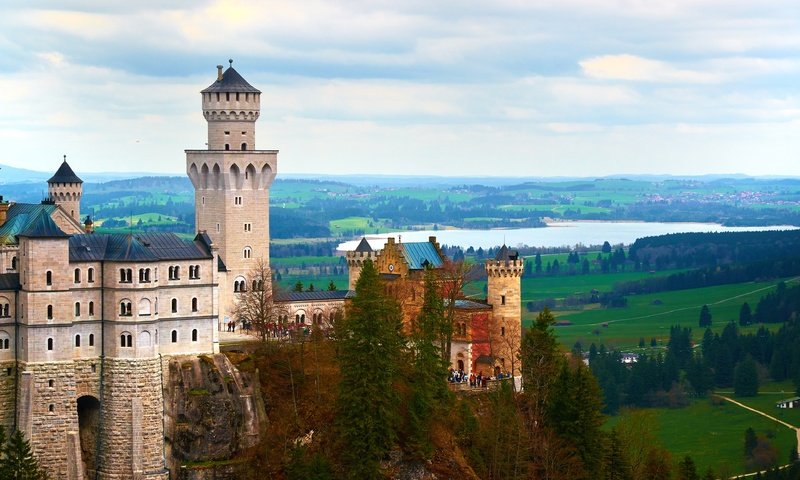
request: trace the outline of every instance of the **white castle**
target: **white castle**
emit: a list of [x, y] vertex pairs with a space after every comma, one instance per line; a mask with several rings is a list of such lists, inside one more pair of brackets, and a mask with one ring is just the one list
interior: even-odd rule
[[[269, 190], [277, 171], [277, 150], [256, 150], [255, 123], [260, 113], [260, 93], [231, 66], [225, 70], [219, 65], [215, 83], [202, 91], [202, 110], [208, 124], [208, 149], [186, 151], [186, 169], [194, 187], [197, 236], [188, 241], [170, 233], [124, 234], [94, 234], [90, 218], [81, 223], [82, 182], [65, 160], [48, 183], [48, 199], [39, 204], [0, 202], [0, 423], [8, 429], [20, 429], [30, 441], [35, 454], [53, 478], [72, 480], [92, 479], [170, 479], [165, 456], [164, 395], [167, 362], [174, 356], [218, 353], [221, 327], [232, 315], [238, 293], [248, 290], [251, 270], [260, 262], [269, 267]], [[520, 320], [519, 278], [523, 261], [504, 247], [497, 259], [488, 262], [489, 296], [486, 302], [459, 300], [460, 315], [453, 339], [452, 367], [469, 372], [507, 370], [513, 343], [498, 340], [519, 334]], [[418, 244], [388, 242], [383, 250], [373, 251], [366, 242], [348, 256], [352, 286], [366, 257], [375, 261], [385, 280], [410, 288], [415, 300], [409, 303], [412, 312], [421, 301], [421, 271], [427, 266], [440, 267], [444, 259], [434, 238]], [[286, 313], [283, 320], [305, 325], [330, 322], [342, 313], [349, 291], [288, 293], [280, 299]]]

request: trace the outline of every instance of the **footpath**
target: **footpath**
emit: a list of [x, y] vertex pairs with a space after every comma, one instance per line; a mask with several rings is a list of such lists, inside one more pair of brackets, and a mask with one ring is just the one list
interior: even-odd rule
[[[724, 395], [715, 394], [715, 396], [731, 403], [745, 409], [765, 417], [790, 429], [795, 431], [797, 439], [797, 449], [799, 455], [800, 453], [800, 428], [794, 426], [759, 410], [753, 408]], [[734, 479], [747, 478], [761, 473], [765, 473], [766, 471], [754, 472], [733, 477]]]

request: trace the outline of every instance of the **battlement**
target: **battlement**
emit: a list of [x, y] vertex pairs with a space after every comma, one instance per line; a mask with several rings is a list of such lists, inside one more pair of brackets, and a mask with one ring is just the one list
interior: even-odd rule
[[487, 260], [485, 267], [488, 276], [493, 277], [517, 277], [521, 276], [524, 270], [524, 259], [516, 259], [512, 260]]

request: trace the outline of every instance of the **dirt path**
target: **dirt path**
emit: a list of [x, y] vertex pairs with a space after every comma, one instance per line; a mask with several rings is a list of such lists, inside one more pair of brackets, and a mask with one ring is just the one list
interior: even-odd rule
[[[800, 428], [799, 428], [781, 420], [774, 417], [766, 413], [751, 407], [726, 396], [718, 394], [715, 394], [716, 397], [721, 398], [740, 407], [748, 410], [765, 417], [790, 429], [794, 431], [796, 435], [797, 439], [797, 449], [799, 455], [800, 453]], [[745, 476], [735, 477], [733, 478], [744, 478]]]

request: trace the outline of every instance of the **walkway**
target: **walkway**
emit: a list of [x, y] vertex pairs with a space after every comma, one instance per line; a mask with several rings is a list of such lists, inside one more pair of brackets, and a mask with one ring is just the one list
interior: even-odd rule
[[[795, 431], [797, 438], [797, 449], [799, 455], [800, 453], [800, 428], [794, 426], [770, 415], [764, 412], [760, 411], [726, 396], [718, 394], [713, 395], [720, 398], [721, 398], [740, 407], [765, 417], [790, 429]], [[755, 475], [759, 472], [754, 472], [752, 473], [738, 476], [732, 478], [744, 478]]]

